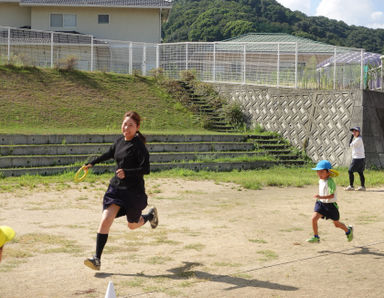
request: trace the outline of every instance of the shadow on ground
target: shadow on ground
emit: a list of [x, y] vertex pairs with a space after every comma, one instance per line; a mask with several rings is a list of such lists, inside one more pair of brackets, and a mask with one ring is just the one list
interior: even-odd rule
[[254, 279], [248, 279], [226, 275], [214, 274], [197, 270], [190, 270], [194, 267], [201, 266], [201, 263], [188, 262], [184, 262], [184, 266], [169, 269], [167, 271], [172, 273], [171, 274], [149, 275], [140, 273], [136, 274], [107, 273], [96, 273], [94, 277], [101, 278], [106, 278], [112, 276], [125, 276], [153, 278], [153, 279], [160, 278], [166, 278], [176, 280], [185, 280], [190, 279], [192, 276], [201, 280], [226, 283], [226, 284], [232, 285], [224, 290], [230, 290], [247, 287], [251, 287], [264, 288], [285, 291], [295, 291], [299, 288], [291, 286], [284, 285], [267, 281], [263, 281]]

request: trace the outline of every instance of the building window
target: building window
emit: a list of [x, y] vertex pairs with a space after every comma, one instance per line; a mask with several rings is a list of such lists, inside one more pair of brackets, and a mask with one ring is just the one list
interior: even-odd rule
[[109, 24], [109, 15], [98, 15], [98, 24]]
[[61, 28], [70, 27], [76, 27], [77, 25], [77, 16], [72, 14], [51, 14], [50, 23], [51, 27]]

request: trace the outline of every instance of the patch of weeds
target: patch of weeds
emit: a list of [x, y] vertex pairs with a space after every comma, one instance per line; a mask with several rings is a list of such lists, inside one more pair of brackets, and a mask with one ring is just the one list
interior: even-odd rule
[[155, 197], [156, 200], [182, 200], [185, 198], [179, 197]]
[[179, 284], [177, 285], [180, 287], [185, 288], [193, 286], [195, 282], [193, 281], [184, 281]]
[[258, 260], [262, 261], [269, 261], [274, 260], [278, 258], [278, 256], [274, 251], [270, 250], [259, 250], [261, 251], [257, 251], [257, 253], [263, 256], [263, 257]]
[[367, 224], [374, 223], [378, 221], [378, 216], [376, 215], [361, 215], [357, 217], [357, 222], [360, 224]]
[[155, 241], [154, 239], [150, 244], [159, 245], [161, 244], [176, 245], [180, 244], [181, 242], [173, 240], [167, 239], [169, 238], [165, 235], [160, 235], [155, 237]]
[[192, 249], [198, 251], [202, 251], [205, 247], [205, 245], [200, 243], [196, 243], [192, 244], [186, 245], [185, 244], [184, 249]]
[[14, 258], [18, 259], [32, 257], [33, 255], [32, 253], [27, 250], [23, 249], [14, 248], [10, 246], [7, 246], [7, 247], [3, 249], [6, 250], [6, 258]]
[[164, 256], [153, 256], [151, 257], [146, 259], [145, 262], [145, 263], [150, 264], [163, 264], [165, 263], [174, 260], [170, 257]]
[[[45, 234], [35, 233], [31, 233], [29, 234], [22, 235], [15, 241], [18, 243], [23, 245], [27, 245], [33, 251], [41, 253], [64, 253], [75, 254], [83, 251], [77, 244], [72, 240], [68, 240], [61, 236]], [[54, 247], [47, 248], [48, 244]]]
[[121, 237], [125, 240], [132, 241], [136, 241], [141, 240], [145, 237], [144, 236], [140, 234], [135, 231], [131, 231], [130, 233], [125, 233], [122, 235], [118, 237], [114, 236], [112, 236], [110, 240], [116, 239], [117, 240], [121, 238]]
[[6, 257], [5, 257], [0, 267], [0, 272], [8, 272], [22, 264], [27, 262], [27, 260], [25, 258], [21, 259], [17, 259], [7, 260]]
[[188, 227], [183, 227], [179, 232], [183, 234], [187, 234], [189, 236], [196, 237], [201, 235], [201, 232], [197, 231], [193, 231]]
[[131, 287], [141, 288], [147, 281], [147, 279], [143, 277], [134, 277], [134, 278], [129, 280], [123, 281], [122, 281], [118, 283], [117, 284], [118, 287], [126, 287], [133, 288]]
[[213, 226], [213, 229], [226, 229], [229, 227], [225, 225], [221, 225], [219, 226]]
[[253, 277], [249, 274], [243, 273], [234, 273], [236, 274], [231, 274], [230, 276], [238, 278], [246, 279], [250, 279]]
[[266, 244], [267, 242], [267, 241], [260, 239], [248, 239], [249, 242], [255, 243]]
[[182, 296], [187, 297], [189, 296], [185, 296], [181, 291], [176, 290], [172, 288], [165, 288], [164, 291], [164, 293], [172, 297], [180, 297]]
[[196, 191], [188, 190], [184, 190], [186, 191], [182, 191], [178, 193], [187, 194], [191, 194], [202, 195], [207, 194], [207, 192], [201, 191]]
[[176, 277], [177, 276], [181, 278], [187, 279], [188, 277], [188, 279], [192, 278], [196, 278], [196, 273], [193, 271], [184, 271], [176, 273]]
[[79, 225], [73, 224], [71, 225], [66, 225], [65, 227], [72, 229], [80, 229], [85, 228], [87, 227], [83, 225]]
[[305, 230], [302, 228], [295, 227], [286, 229], [281, 229], [278, 231], [283, 232], [292, 232], [297, 231], [301, 231]]
[[109, 253], [120, 252], [124, 250], [125, 248], [126, 247], [116, 246], [106, 245], [104, 249], [104, 252]]
[[219, 262], [216, 262], [212, 265], [223, 267], [238, 267], [242, 265], [238, 263]]

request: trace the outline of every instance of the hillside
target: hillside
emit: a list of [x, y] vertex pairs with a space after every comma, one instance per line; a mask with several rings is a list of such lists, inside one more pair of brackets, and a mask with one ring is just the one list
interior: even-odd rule
[[349, 26], [344, 22], [329, 19], [325, 17], [309, 17], [298, 11], [292, 11], [273, 0], [175, 0], [167, 23], [163, 26], [165, 42], [192, 41], [219, 41], [250, 32], [278, 32], [291, 34], [335, 45], [360, 48], [373, 52], [384, 53], [384, 29], [372, 29], [355, 26]]
[[193, 122], [193, 114], [189, 111], [177, 100], [172, 98], [153, 78], [105, 73], [72, 71], [26, 67], [0, 66], [0, 133], [57, 133], [61, 132], [82, 133], [94, 133], [119, 132], [123, 114], [128, 110], [135, 110], [143, 117], [142, 130], [160, 132], [164, 130], [172, 131], [189, 130], [202, 130], [199, 123]]

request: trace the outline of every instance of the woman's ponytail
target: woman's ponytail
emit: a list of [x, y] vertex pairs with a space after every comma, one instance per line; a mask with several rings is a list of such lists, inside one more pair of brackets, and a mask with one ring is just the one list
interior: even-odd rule
[[144, 144], [146, 144], [146, 137], [139, 131], [137, 131], [137, 135]]

